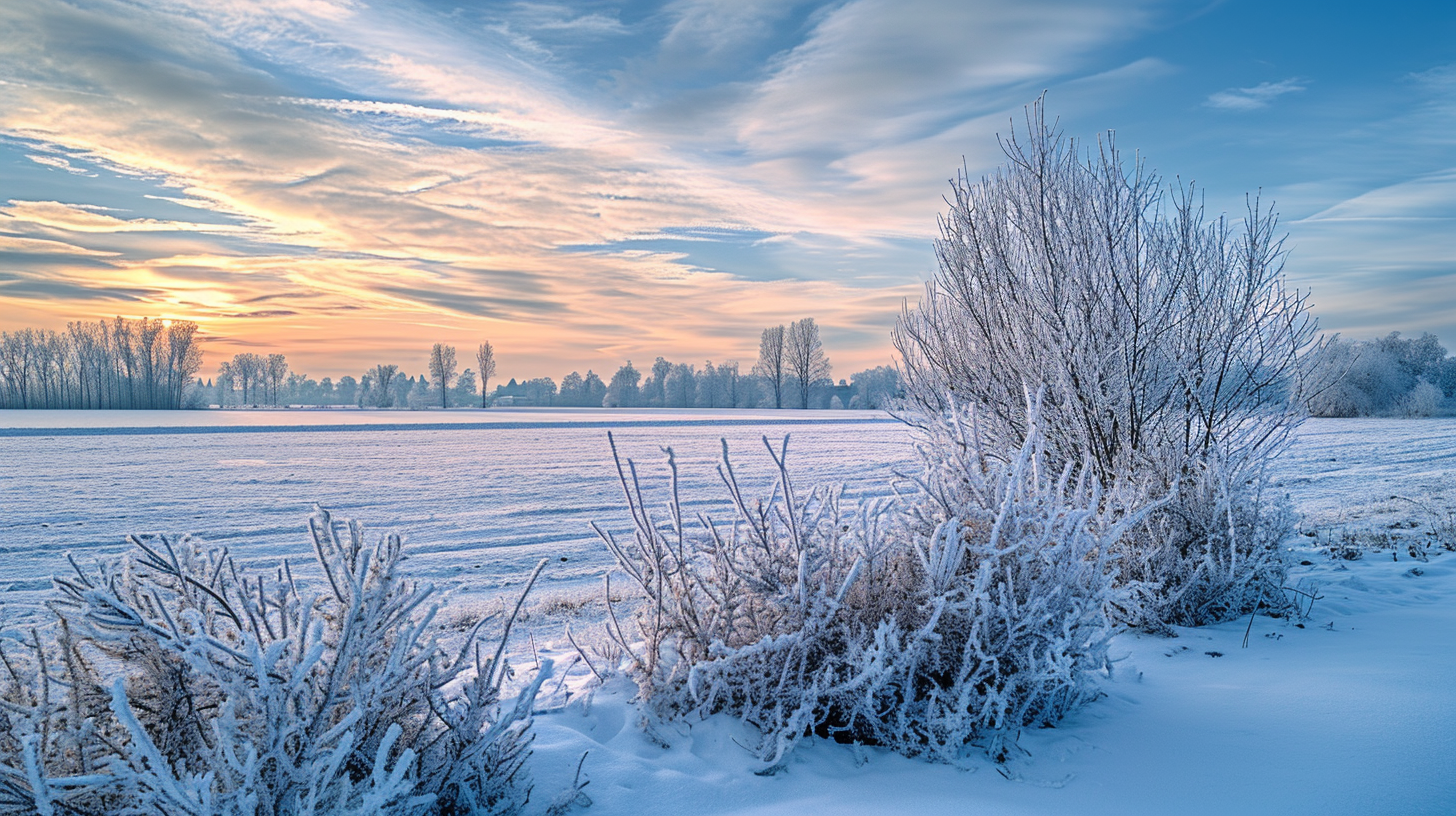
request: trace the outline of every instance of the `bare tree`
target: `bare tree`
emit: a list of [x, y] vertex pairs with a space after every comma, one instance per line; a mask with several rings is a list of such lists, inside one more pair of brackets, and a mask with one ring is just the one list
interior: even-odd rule
[[783, 408], [782, 394], [786, 370], [785, 326], [780, 325], [763, 329], [761, 338], [759, 358], [752, 371], [770, 382], [773, 389], [775, 408]]
[[234, 356], [232, 361], [231, 370], [241, 392], [241, 401], [244, 406], [257, 403], [255, 390], [260, 383], [261, 377], [265, 362], [259, 355], [252, 353], [242, 353]]
[[476, 392], [476, 376], [474, 371], [467, 367], [459, 376], [456, 381], [454, 388], [456, 392], [458, 401], [464, 404], [468, 404], [471, 398]]
[[1155, 587], [1149, 623], [1191, 623], [1235, 615], [1278, 593], [1283, 571], [1277, 545], [1286, 523], [1263, 493], [1269, 459], [1283, 449], [1301, 418], [1301, 357], [1321, 348], [1305, 294], [1285, 288], [1276, 217], [1253, 198], [1241, 223], [1205, 216], [1198, 193], [1181, 185], [1166, 187], [1138, 161], [1125, 166], [1110, 135], [1085, 155], [1045, 119], [1040, 101], [1028, 109], [1026, 129], [1003, 142], [1009, 166], [977, 183], [960, 174], [936, 246], [939, 265], [918, 308], [906, 308], [893, 335], [904, 365], [908, 401], [929, 421], [957, 404], [976, 407], [981, 432], [994, 448], [1009, 449], [1027, 433], [1026, 394], [1046, 390], [1041, 419], [1049, 451], [1059, 463], [1088, 461], [1105, 486], [1131, 480], [1156, 493], [1178, 487], [1178, 502], [1142, 527], [1142, 540], [1119, 561], [1125, 579]]
[[804, 318], [790, 325], [784, 339], [784, 362], [786, 371], [794, 378], [799, 392], [799, 407], [804, 410], [808, 407], [811, 388], [815, 381], [828, 377], [831, 371], [830, 363], [824, 353], [817, 326], [812, 318]]
[[641, 405], [649, 407], [663, 407], [667, 406], [666, 387], [667, 378], [674, 366], [662, 356], [658, 356], [653, 363], [650, 374], [641, 385]]
[[157, 407], [156, 368], [158, 339], [164, 329], [163, 321], [158, 320], [154, 321], [144, 317], [137, 323], [134, 335], [136, 346], [136, 355], [141, 371], [141, 407], [149, 409]]
[[663, 379], [663, 400], [662, 407], [685, 408], [693, 407], [697, 386], [697, 377], [693, 365], [679, 363], [672, 366]]
[[723, 402], [722, 407], [734, 408], [738, 406], [741, 387], [738, 362], [734, 360], [720, 365], [717, 369], [717, 373], [721, 395]]
[[492, 345], [488, 340], [478, 347], [477, 356], [478, 370], [481, 383], [481, 408], [487, 407], [489, 400], [488, 382], [496, 375], [496, 362]]
[[641, 376], [629, 360], [624, 366], [620, 367], [612, 377], [607, 389], [603, 402], [603, 407], [636, 407], [639, 403], [640, 395], [639, 384]]
[[[100, 407], [97, 403], [103, 360], [97, 353], [96, 337], [93, 324], [76, 321], [69, 323], [67, 328], [76, 357], [77, 372], [78, 406], [84, 408], [93, 408]], [[200, 351], [197, 361], [200, 367]]]
[[31, 369], [33, 365], [33, 343], [34, 329], [24, 329], [12, 333], [6, 332], [0, 339], [0, 371], [3, 371], [7, 387], [7, 407], [32, 408], [30, 396]]
[[187, 321], [117, 318], [113, 321], [71, 322], [64, 332], [28, 329], [0, 333], [0, 408], [122, 408], [173, 409], [182, 407], [183, 394], [201, 365], [201, 352], [196, 343], [197, 324]]
[[220, 364], [215, 380], [215, 390], [219, 408], [227, 408], [232, 397], [237, 379], [230, 362], [225, 361]]
[[441, 398], [441, 407], [448, 409], [449, 405], [449, 384], [455, 378], [456, 368], [456, 349], [452, 346], [436, 343], [432, 348], [429, 359], [429, 366], [430, 376], [439, 386]]
[[278, 353], [268, 354], [264, 361], [262, 374], [265, 381], [265, 401], [275, 406], [280, 403], [280, 395], [283, 383], [287, 379], [289, 368], [285, 355]]
[[[1326, 388], [1305, 396], [1312, 415], [1320, 416], [1424, 415], [1439, 407], [1439, 402], [1448, 395], [1456, 396], [1456, 360], [1449, 357], [1434, 335], [1424, 334], [1418, 340], [1401, 338], [1399, 331], [1385, 337], [1366, 341], [1338, 340], [1330, 344], [1325, 355], [1309, 364], [1309, 375]], [[1429, 404], [1432, 397], [1436, 398], [1437, 405]]]
[[900, 379], [898, 370], [892, 366], [880, 366], [853, 374], [850, 381], [855, 391], [852, 402], [857, 401], [859, 408], [876, 409], [887, 408], [900, 392]]
[[368, 403], [376, 407], [391, 407], [394, 403], [394, 391], [392, 384], [398, 373], [398, 366], [379, 364], [364, 376], [370, 381], [370, 394], [365, 398]]
[[136, 398], [137, 362], [133, 339], [134, 333], [133, 322], [117, 315], [111, 326], [112, 348], [117, 356], [119, 381], [125, 385], [126, 399], [125, 405], [118, 403], [117, 407], [138, 408]]
[[1040, 102], [1029, 111], [1027, 134], [1005, 142], [1010, 168], [975, 185], [963, 173], [954, 185], [955, 197], [936, 246], [941, 265], [918, 308], [906, 310], [893, 335], [904, 360], [911, 400], [939, 413], [948, 395], [983, 406], [998, 436], [1008, 440], [1023, 438], [1025, 391], [1045, 384], [1051, 391], [1045, 418], [1050, 442], [1064, 460], [1089, 455], [1104, 480], [1113, 480], [1128, 461], [1165, 447], [1183, 456], [1206, 454], [1223, 443], [1246, 442], [1261, 450], [1276, 449], [1296, 416], [1289, 390], [1297, 385], [1299, 354], [1313, 346], [1315, 328], [1304, 295], [1283, 288], [1281, 240], [1275, 234], [1276, 218], [1253, 201], [1240, 229], [1222, 217], [1208, 221], [1192, 188], [1163, 189], [1160, 180], [1137, 163], [1125, 168], [1110, 136], [1084, 164], [1075, 145], [1045, 123]]
[[195, 322], [174, 319], [167, 328], [168, 351], [167, 380], [166, 384], [170, 406], [176, 408], [182, 407], [185, 389], [202, 366], [202, 353], [196, 341], [198, 326]]

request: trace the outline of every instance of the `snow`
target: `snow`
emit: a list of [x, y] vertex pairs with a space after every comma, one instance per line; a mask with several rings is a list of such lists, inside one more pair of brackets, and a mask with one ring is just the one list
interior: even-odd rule
[[[1424, 418], [1416, 419], [1319, 419], [1307, 421], [1300, 431], [1297, 444], [1276, 464], [1283, 483], [1307, 522], [1325, 523], [1368, 515], [1395, 496], [1456, 509], [1456, 420], [1449, 418]], [[1387, 508], [1387, 512], [1409, 512], [1411, 508]]]
[[378, 531], [397, 530], [407, 534], [410, 573], [467, 595], [492, 597], [547, 555], [568, 559], [549, 570], [544, 584], [564, 589], [596, 588], [611, 558], [588, 527], [590, 519], [610, 520], [620, 499], [605, 432], [613, 430], [623, 453], [651, 470], [662, 462], [660, 444], [673, 444], [685, 468], [685, 495], [717, 495], [714, 469], [722, 436], [740, 457], [745, 478], [772, 479], [760, 438], [790, 436], [790, 462], [797, 474], [848, 485], [851, 493], [888, 494], [892, 468], [913, 458], [908, 433], [881, 411], [637, 411], [538, 409], [415, 412], [345, 410], [150, 412], [62, 411], [0, 412], [0, 555], [7, 608], [33, 608], [55, 573], [67, 570], [64, 552], [84, 559], [121, 551], [128, 532], [194, 533], [227, 546], [240, 561], [312, 563], [305, 522], [315, 502]]
[[120, 434], [209, 433], [294, 430], [301, 428], [336, 431], [353, 429], [385, 430], [403, 427], [437, 426], [511, 428], [545, 426], [628, 427], [705, 424], [720, 426], [749, 425], [793, 425], [824, 422], [885, 422], [884, 412], [867, 410], [750, 410], [686, 409], [656, 410], [510, 407], [485, 409], [467, 408], [409, 410], [336, 407], [295, 407], [254, 409], [217, 409], [192, 411], [28, 410], [0, 410], [0, 436], [59, 435], [98, 433]]
[[[583, 751], [592, 814], [905, 814], [955, 810], [983, 814], [1138, 814], [1191, 813], [1452, 814], [1456, 807], [1456, 553], [1433, 552], [1425, 563], [1409, 553], [1456, 508], [1456, 420], [1310, 420], [1276, 469], [1311, 534], [1292, 541], [1290, 585], [1317, 586], [1320, 597], [1305, 623], [1256, 617], [1243, 648], [1248, 619], [1156, 637], [1127, 633], [1114, 640], [1115, 671], [1101, 682], [1106, 695], [1052, 728], [1022, 734], [1022, 753], [1001, 769], [983, 760], [964, 770], [809, 740], [779, 775], [758, 778], [745, 727], [725, 717], [661, 727], [664, 749], [643, 734], [622, 682], [566, 702], [559, 688], [537, 721], [532, 769], [538, 807], [569, 785]], [[594, 591], [609, 560], [585, 526], [590, 518], [625, 529], [604, 434], [611, 426], [624, 453], [655, 469], [661, 443], [676, 447], [688, 485], [711, 485], [718, 437], [726, 436], [748, 474], [767, 479], [758, 435], [791, 433], [790, 463], [800, 481], [846, 481], [852, 495], [883, 495], [892, 470], [912, 460], [908, 433], [881, 414], [850, 412], [638, 412], [496, 410], [407, 413], [350, 411], [196, 412], [157, 418], [82, 412], [0, 415], [0, 558], [4, 625], [30, 610], [68, 549], [83, 558], [120, 550], [122, 534], [135, 530], [198, 531], [252, 560], [308, 559], [303, 523], [313, 501], [411, 536], [409, 569], [469, 599], [490, 600], [545, 553], [559, 558], [539, 599]], [[594, 609], [563, 605], [554, 612], [542, 606], [522, 630], [534, 640], [516, 662], [529, 668], [535, 656], [570, 663], [559, 625], [575, 612], [577, 634], [593, 628]], [[1345, 534], [1366, 546], [1359, 560], [1332, 559], [1317, 546]], [[15, 435], [66, 425], [72, 434]], [[583, 688], [579, 666], [565, 688]]]
[[[1449, 814], [1456, 805], [1456, 784], [1450, 769], [1456, 722], [1451, 686], [1456, 610], [1449, 602], [1456, 588], [1455, 557], [1420, 578], [1426, 598], [1399, 609], [1326, 612], [1335, 629], [1308, 623], [1303, 631], [1266, 618], [1257, 620], [1248, 650], [1240, 648], [1246, 622], [1182, 631], [1177, 639], [1124, 636], [1115, 643], [1128, 655], [1106, 686], [1108, 696], [1053, 728], [1025, 734], [1021, 741], [1028, 754], [1008, 764], [1009, 782], [986, 762], [967, 773], [870, 749], [868, 763], [859, 768], [850, 749], [823, 743], [801, 750], [783, 775], [767, 778], [752, 776], [753, 757], [734, 742], [735, 724], [722, 718], [664, 735], [672, 747], [659, 749], [633, 728], [620, 689], [595, 702], [586, 716], [574, 709], [537, 720], [536, 777], [546, 790], [585, 749], [594, 814], [769, 814], [820, 813], [909, 814], [964, 811], [982, 814], [1230, 814], [1234, 813]], [[1363, 573], [1370, 583], [1406, 582], [1404, 565], [1379, 563]]]

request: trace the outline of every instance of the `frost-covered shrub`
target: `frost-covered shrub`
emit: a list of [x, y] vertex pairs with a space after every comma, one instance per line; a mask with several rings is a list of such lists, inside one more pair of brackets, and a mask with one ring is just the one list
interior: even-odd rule
[[[24, 645], [4, 648], [6, 675], [0, 688], [0, 813], [114, 812], [169, 814], [490, 814], [519, 812], [530, 792], [523, 768], [528, 753], [531, 704], [550, 666], [544, 668], [513, 703], [500, 700], [508, 670], [503, 653], [515, 614], [506, 620], [499, 640], [483, 651], [478, 624], [459, 649], [446, 652], [436, 640], [429, 586], [415, 585], [401, 574], [402, 543], [394, 534], [367, 545], [361, 526], [318, 510], [308, 522], [321, 575], [298, 581], [287, 564], [270, 574], [243, 573], [224, 549], [210, 548], [193, 538], [131, 537], [133, 548], [119, 561], [57, 579], [55, 642], [34, 631]], [[528, 592], [545, 561], [526, 584]]]
[[1131, 526], [1113, 548], [1118, 564], [1118, 583], [1133, 590], [1134, 599], [1118, 616], [1118, 622], [1158, 631], [1171, 624], [1191, 624], [1222, 620], [1257, 609], [1282, 610], [1289, 604], [1282, 589], [1288, 569], [1280, 545], [1295, 529], [1297, 518], [1287, 495], [1274, 491], [1265, 472], [1248, 473], [1215, 456], [1190, 465], [1175, 493], [1140, 523]]
[[406, 396], [406, 404], [410, 410], [423, 410], [431, 406], [435, 401], [428, 382], [422, 375]]
[[1444, 396], [1440, 388], [1425, 379], [1421, 379], [1401, 401], [1400, 411], [1404, 415], [1410, 417], [1429, 417], [1436, 413], [1439, 409]]
[[[921, 581], [910, 609], [895, 610], [891, 626], [900, 630], [898, 638], [884, 640], [878, 630], [875, 649], [894, 666], [870, 682], [879, 699], [860, 713], [876, 738], [905, 751], [951, 760], [966, 742], [981, 739], [992, 756], [1002, 753], [1007, 737], [1023, 726], [1049, 724], [1097, 693], [1090, 674], [1108, 668], [1107, 647], [1113, 628], [1111, 617], [1133, 602], [1130, 591], [1114, 584], [1116, 543], [1160, 504], [1140, 504], [1142, 492], [1121, 484], [1105, 491], [1089, 467], [1053, 466], [1044, 448], [1036, 408], [1024, 443], [1004, 456], [991, 455], [980, 440], [974, 410], [953, 407], [929, 427], [920, 447], [924, 465], [914, 497], [906, 507], [905, 539]], [[877, 720], [875, 711], [894, 711], [890, 721]], [[914, 698], [897, 702], [912, 688]]]
[[[1151, 548], [1134, 559], [1163, 572], [1148, 576], [1153, 597], [1147, 611], [1175, 616], [1155, 623], [1197, 624], [1218, 618], [1181, 616], [1194, 608], [1233, 615], [1244, 610], [1245, 594], [1191, 606], [1158, 593], [1179, 592], [1220, 538], [1239, 539], [1239, 520], [1220, 533], [1208, 525], [1254, 508], [1244, 484], [1283, 450], [1303, 416], [1304, 375], [1318, 368], [1300, 361], [1322, 352], [1305, 294], [1285, 287], [1277, 217], [1253, 200], [1241, 222], [1204, 214], [1201, 195], [1190, 187], [1166, 186], [1139, 162], [1124, 163], [1110, 135], [1086, 152], [1046, 122], [1040, 102], [1029, 109], [1026, 128], [1005, 141], [1006, 167], [977, 182], [963, 174], [952, 183], [952, 197], [936, 245], [939, 264], [918, 307], [905, 309], [894, 333], [906, 380], [903, 417], [914, 425], [933, 420], [954, 402], [976, 406], [991, 448], [1018, 445], [1031, 421], [1024, 394], [1044, 391], [1040, 422], [1052, 463], [1087, 462], [1104, 486], [1132, 481], [1156, 495], [1176, 490], [1181, 498], [1166, 511], [1177, 514], [1128, 542]], [[1234, 571], [1255, 563], [1261, 575], [1277, 551], [1276, 518], [1248, 522], [1263, 531], [1255, 559], [1229, 559]], [[1228, 586], [1243, 586], [1257, 577], [1240, 573]]]
[[1401, 371], [1388, 353], [1372, 344], [1338, 340], [1329, 345], [1324, 355], [1306, 363], [1312, 375], [1323, 381], [1323, 386], [1305, 397], [1311, 415], [1323, 417], [1345, 417], [1370, 416], [1388, 411], [1407, 386], [1401, 382]]
[[875, 528], [873, 521], [847, 524], [840, 511], [840, 491], [818, 486], [803, 497], [796, 493], [787, 472], [787, 437], [778, 452], [763, 439], [780, 477], [769, 497], [751, 501], [742, 492], [725, 443], [718, 471], [727, 492], [726, 520], [707, 513], [685, 518], [679, 490], [679, 475], [674, 451], [666, 449], [670, 480], [665, 519], [651, 511], [633, 460], [622, 461], [612, 440], [612, 448], [633, 528], [631, 540], [621, 540], [595, 523], [594, 527], [640, 595], [631, 631], [625, 628], [609, 590], [608, 633], [629, 659], [643, 697], [665, 714], [699, 708], [687, 693], [691, 671], [714, 658], [715, 650], [748, 648], [769, 639], [812, 629], [825, 621], [829, 606], [876, 553], [863, 531]]
[[1086, 469], [1050, 469], [1036, 426], [1020, 448], [998, 457], [980, 444], [970, 412], [952, 410], [927, 429], [916, 486], [892, 506], [867, 506], [852, 520], [841, 514], [838, 491], [819, 488], [802, 497], [795, 491], [785, 464], [787, 446], [770, 451], [779, 477], [766, 499], [746, 501], [725, 448], [719, 471], [728, 496], [730, 522], [700, 513], [695, 526], [683, 519], [674, 462], [666, 518], [651, 514], [633, 463], [618, 467], [635, 529], [630, 544], [598, 531], [643, 598], [630, 634], [614, 616], [611, 635], [627, 655], [646, 702], [661, 715], [731, 711], [759, 729], [765, 771], [776, 769], [801, 737], [813, 733], [950, 762], [960, 761], [974, 745], [999, 759], [1020, 727], [1054, 722], [1096, 693], [1090, 674], [1106, 667], [1111, 612], [1130, 603], [1129, 591], [1113, 587], [1113, 542], [1147, 514], [1106, 493]]
[[1310, 412], [1316, 416], [1337, 417], [1360, 416], [1429, 416], [1439, 411], [1445, 398], [1456, 392], [1456, 360], [1450, 359], [1436, 337], [1428, 333], [1417, 339], [1402, 338], [1398, 331], [1384, 337], [1362, 341], [1340, 340], [1331, 343], [1325, 354], [1310, 363], [1310, 373], [1325, 385], [1309, 394], [1307, 400]]

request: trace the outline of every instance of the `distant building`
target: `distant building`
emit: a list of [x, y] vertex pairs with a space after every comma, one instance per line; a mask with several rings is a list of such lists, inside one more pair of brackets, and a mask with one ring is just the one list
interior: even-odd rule
[[534, 404], [527, 394], [525, 385], [518, 382], [513, 376], [506, 384], [498, 385], [492, 398], [492, 405], [499, 407], [514, 407], [529, 406]]

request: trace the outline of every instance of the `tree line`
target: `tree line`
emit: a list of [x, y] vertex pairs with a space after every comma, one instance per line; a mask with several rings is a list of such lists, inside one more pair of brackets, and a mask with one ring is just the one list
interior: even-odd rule
[[[221, 367], [215, 389], [196, 401], [222, 405], [357, 405], [365, 407], [444, 407], [494, 404], [569, 407], [686, 408], [884, 408], [903, 389], [899, 374], [893, 366], [881, 366], [854, 373], [846, 387], [834, 385], [813, 329], [801, 328], [807, 321], [763, 329], [759, 357], [747, 373], [736, 360], [697, 366], [657, 357], [651, 366], [641, 371], [629, 361], [607, 379], [593, 371], [567, 373], [559, 382], [548, 376], [488, 386], [496, 371], [494, 351], [487, 342], [476, 356], [489, 370], [484, 378], [468, 367], [456, 375], [455, 348], [441, 344], [431, 351], [428, 375], [405, 376], [396, 365], [377, 365], [361, 376], [317, 380], [289, 371], [284, 355], [241, 354]], [[1311, 358], [1308, 380], [1327, 384], [1305, 398], [1310, 415], [1323, 417], [1388, 416], [1428, 416], [1449, 411], [1456, 398], [1456, 361], [1431, 333], [1412, 339], [1395, 332], [1373, 340], [1333, 340], [1324, 354]], [[445, 394], [438, 388], [442, 376], [453, 383]]]
[[490, 385], [498, 370], [494, 346], [488, 341], [477, 346], [474, 367], [460, 370], [457, 348], [443, 343], [434, 344], [428, 355], [427, 373], [407, 376], [397, 364], [378, 364], [359, 376], [317, 380], [289, 370], [285, 355], [238, 354], [220, 366], [216, 381], [205, 384], [207, 402], [223, 407], [258, 405], [352, 405], [371, 408], [446, 408], [472, 405], [649, 408], [884, 408], [899, 391], [899, 376], [892, 366], [882, 366], [861, 371], [835, 385], [815, 320], [808, 318], [762, 330], [758, 360], [745, 373], [737, 360], [697, 365], [671, 361], [659, 355], [645, 372], [628, 361], [607, 379], [593, 371], [571, 371], [558, 382], [549, 376]]
[[[357, 377], [315, 379], [290, 369], [285, 354], [240, 353], [221, 363], [214, 380], [195, 380], [203, 362], [197, 324], [191, 321], [119, 318], [71, 322], [64, 331], [26, 328], [0, 333], [0, 408], [141, 409], [301, 405], [417, 408], [502, 404], [574, 407], [682, 408], [884, 408], [902, 391], [900, 376], [892, 365], [865, 369], [836, 385], [813, 318], [762, 329], [758, 358], [746, 373], [735, 360], [698, 366], [658, 357], [644, 372], [628, 361], [607, 379], [591, 370], [569, 372], [559, 381], [541, 377], [490, 386], [497, 369], [494, 347], [488, 341], [476, 348], [475, 367], [459, 371], [456, 348], [434, 343], [425, 373], [409, 377], [396, 365], [377, 365]], [[1313, 416], [1428, 416], [1449, 411], [1456, 400], [1456, 362], [1432, 333], [1411, 339], [1394, 332], [1373, 340], [1336, 340], [1313, 362], [1321, 368], [1310, 379], [1329, 384], [1305, 399]]]
[[885, 408], [901, 389], [897, 370], [890, 365], [863, 370], [836, 385], [831, 377], [832, 368], [823, 348], [818, 326], [811, 317], [789, 324], [765, 328], [761, 334], [758, 360], [745, 373], [736, 359], [720, 363], [706, 361], [702, 367], [657, 357], [649, 369], [640, 370], [629, 360], [606, 380], [590, 369], [584, 376], [575, 370], [564, 377], [559, 387], [549, 376], [499, 385], [490, 399], [496, 404], [631, 408]]
[[70, 322], [64, 331], [27, 328], [0, 333], [0, 408], [99, 409], [176, 409], [186, 407], [193, 394], [193, 378], [203, 364], [196, 323], [190, 321], [143, 318], [131, 319], [119, 317], [110, 320]]
[[1309, 398], [1308, 406], [1312, 415], [1330, 417], [1381, 416], [1429, 416], [1443, 412], [1456, 397], [1456, 358], [1450, 357], [1435, 335], [1426, 332], [1417, 339], [1402, 338], [1398, 331], [1384, 337], [1366, 341], [1338, 340], [1331, 343], [1324, 355], [1316, 360], [1316, 379], [1329, 384]]
[[[628, 361], [607, 381], [593, 371], [571, 371], [558, 382], [549, 376], [498, 384], [493, 392], [480, 388], [481, 379], [472, 368], [453, 375], [453, 384], [442, 393], [438, 372], [409, 377], [396, 365], [377, 365], [359, 377], [323, 378], [319, 380], [289, 371], [277, 387], [261, 382], [249, 389], [255, 401], [245, 402], [241, 385], [220, 375], [215, 384], [201, 385], [208, 402], [225, 408], [255, 405], [357, 406], [368, 408], [446, 408], [477, 405], [571, 407], [654, 408], [775, 408], [773, 381], [754, 373], [742, 373], [736, 360], [718, 364], [708, 361], [700, 367], [659, 357], [645, 373]], [[863, 370], [837, 386], [826, 377], [810, 384], [808, 408], [885, 408], [900, 389], [897, 371], [889, 365]], [[798, 392], [798, 382], [786, 379], [786, 383]]]

